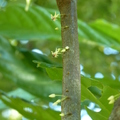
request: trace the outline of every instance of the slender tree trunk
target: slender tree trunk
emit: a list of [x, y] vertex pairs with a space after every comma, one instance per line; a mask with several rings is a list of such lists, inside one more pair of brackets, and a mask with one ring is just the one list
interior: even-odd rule
[[117, 99], [119, 100], [116, 100], [111, 114], [109, 118], [109, 120], [120, 120], [120, 98]]
[[62, 113], [64, 113], [64, 115], [62, 118], [62, 120], [80, 120], [80, 96], [81, 92], [80, 83], [80, 71], [79, 54], [79, 47], [77, 25], [77, 0], [56, 0], [61, 16], [61, 30], [63, 47], [64, 49], [67, 45], [69, 48], [69, 50], [64, 53], [63, 58], [63, 90], [62, 88], [63, 95], [67, 96], [68, 98], [63, 101], [61, 107], [62, 105]]

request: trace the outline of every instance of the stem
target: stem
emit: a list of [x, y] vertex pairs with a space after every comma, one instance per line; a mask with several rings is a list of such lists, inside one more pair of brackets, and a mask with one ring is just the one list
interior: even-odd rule
[[65, 116], [62, 117], [62, 120], [80, 120], [80, 96], [81, 92], [80, 83], [80, 71], [79, 54], [79, 44], [78, 39], [77, 22], [77, 0], [56, 0], [57, 2], [57, 4], [61, 14], [61, 29], [63, 48], [64, 48], [67, 46], [69, 46], [69, 50], [64, 53], [63, 58], [63, 86], [62, 93], [64, 96], [68, 96], [68, 98], [62, 102], [61, 106], [62, 108], [62, 114], [63, 112]]

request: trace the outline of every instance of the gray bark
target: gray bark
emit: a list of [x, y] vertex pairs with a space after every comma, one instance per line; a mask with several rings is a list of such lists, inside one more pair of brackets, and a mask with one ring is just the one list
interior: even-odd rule
[[62, 105], [62, 113], [63, 113], [66, 115], [62, 117], [62, 120], [80, 120], [80, 97], [81, 91], [80, 78], [80, 74], [79, 49], [78, 35], [77, 16], [77, 0], [56, 0], [61, 16], [61, 32], [63, 47], [64, 48], [67, 46], [69, 46], [69, 50], [64, 53], [63, 58], [63, 82], [62, 87], [63, 85], [62, 93], [63, 95], [68, 96], [68, 98], [62, 102], [61, 107]]

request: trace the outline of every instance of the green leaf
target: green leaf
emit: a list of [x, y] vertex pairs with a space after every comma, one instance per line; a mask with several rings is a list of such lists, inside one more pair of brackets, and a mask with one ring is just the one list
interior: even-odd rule
[[92, 27], [101, 32], [102, 32], [107, 35], [113, 38], [119, 42], [120, 42], [120, 36], [119, 38], [120, 30], [120, 26], [116, 25], [117, 24], [112, 24], [108, 22], [105, 20], [99, 19], [101, 20], [97, 20], [89, 25], [93, 26]]
[[35, 63], [37, 63], [37, 67], [40, 67], [45, 68], [47, 73], [50, 78], [50, 79], [55, 80], [62, 80], [63, 72], [62, 66], [58, 64], [51, 64], [47, 63], [34, 60], [32, 61]]
[[34, 119], [38, 120], [42, 119], [46, 120], [50, 119], [53, 120], [60, 119], [58, 112], [56, 112], [52, 110], [51, 110], [48, 108], [44, 109], [43, 107], [38, 104], [33, 103], [25, 101], [17, 97], [9, 97], [3, 93], [2, 94], [1, 96], [0, 94], [0, 99], [7, 105], [15, 109], [25, 117], [30, 119]]
[[106, 105], [106, 107], [110, 112], [112, 110], [113, 106], [113, 104], [107, 104], [110, 102], [107, 100], [109, 96], [110, 97], [111, 95], [115, 95], [119, 93], [119, 90], [116, 90], [108, 86], [104, 86], [102, 95], [100, 99], [99, 99], [102, 104], [103, 102], [105, 107]]
[[96, 120], [97, 117], [97, 120], [107, 120], [109, 119], [104, 116], [99, 112], [95, 112], [91, 110], [86, 107], [84, 108], [86, 109], [88, 114], [89, 114], [92, 119], [92, 120]]
[[117, 90], [115, 90], [107, 86], [104, 86], [102, 91], [102, 95], [101, 95], [100, 99], [96, 98], [90, 91], [83, 86], [82, 87], [82, 95], [84, 95], [84, 98], [88, 99], [98, 105], [99, 105], [99, 106], [101, 109], [102, 110], [98, 113], [96, 112], [95, 111], [93, 116], [91, 116], [93, 113], [94, 112], [87, 109], [85, 110], [87, 110], [89, 115], [94, 118], [96, 116], [100, 117], [101, 119], [101, 117], [106, 118], [108, 118], [110, 114], [113, 107], [113, 104], [107, 104], [110, 102], [106, 99], [112, 95], [118, 94], [120, 92]]
[[89, 78], [82, 75], [81, 76], [81, 84], [82, 84], [87, 88], [91, 86], [91, 80]]
[[[60, 22], [59, 21], [55, 21], [55, 22], [51, 20], [51, 14], [54, 14], [55, 10], [46, 9], [36, 5], [31, 6], [29, 10], [29, 11], [26, 12], [24, 9], [25, 9], [25, 4], [9, 4], [6, 8], [6, 10], [4, 11], [0, 11], [1, 16], [0, 17], [0, 34], [9, 38], [11, 38], [19, 40], [26, 40], [24, 39], [31, 40], [59, 40], [61, 39], [60, 34]], [[94, 29], [93, 25], [97, 27], [102, 28], [101, 25], [94, 23], [96, 24], [89, 25], [82, 21], [78, 20], [78, 31], [79, 41], [87, 44], [96, 46], [98, 45], [103, 46], [107, 46], [115, 48], [118, 50], [120, 50], [119, 46], [120, 42], [119, 40], [116, 40], [112, 38], [114, 37], [118, 39], [119, 39], [119, 28], [116, 29], [118, 30], [114, 32], [114, 29], [109, 29], [109, 27], [106, 29], [104, 29], [106, 25], [104, 24], [103, 30], [106, 31], [108, 31], [108, 33], [99, 31]], [[55, 28], [58, 27], [59, 29], [58, 31], [55, 31]], [[110, 22], [109, 25], [110, 26], [111, 26]]]
[[[34, 6], [30, 7], [29, 11], [26, 12], [25, 9], [25, 4], [9, 4], [6, 8], [6, 10], [4, 11], [0, 11], [0, 30], [0, 34], [9, 38], [17, 39], [21, 39], [23, 40], [27, 39], [34, 40], [44, 40], [49, 39], [60, 40], [60, 31], [55, 31], [55, 28], [58, 27], [60, 28], [60, 23], [58, 21], [54, 22], [51, 19], [51, 11], [48, 10], [36, 5], [37, 6]], [[57, 34], [54, 33], [56, 32]]]
[[9, 96], [17, 96], [23, 98], [27, 100], [30, 100], [35, 98], [37, 98], [28, 92], [20, 88], [18, 88], [6, 94]]
[[99, 81], [95, 79], [91, 78], [81, 75], [81, 83], [87, 88], [91, 86], [95, 86], [99, 88], [99, 89], [103, 89], [103, 84]]
[[[83, 98], [85, 99], [83, 100], [88, 99], [93, 102], [97, 104], [98, 106], [99, 104], [99, 106], [102, 110], [102, 114], [105, 115], [105, 116], [110, 114], [110, 112], [106, 107], [104, 104], [105, 103], [100, 102], [99, 99], [94, 96], [89, 90], [90, 89], [85, 88], [82, 84], [81, 88], [82, 90], [82, 98]], [[107, 102], [107, 99], [106, 100]]]
[[[7, 93], [8, 96], [18, 96], [16, 97], [24, 98], [26, 100], [31, 100], [35, 98], [35, 96], [34, 96], [20, 88], [18, 88], [12, 91]], [[5, 105], [5, 103], [4, 105], [2, 101], [0, 101], [0, 109], [4, 109], [8, 107]], [[1, 90], [0, 89], [0, 91], [1, 91]]]
[[0, 99], [0, 110], [3, 110], [7, 108], [7, 107]]
[[21, 55], [20, 51], [19, 54], [16, 55], [15, 53], [16, 49], [13, 48], [5, 38], [1, 37], [0, 38], [0, 55], [1, 53], [0, 60], [0, 72], [8, 79], [17, 85], [21, 88], [35, 95], [40, 97], [41, 99], [49, 98], [47, 100], [50, 100], [50, 98], [47, 97], [52, 93], [61, 94], [61, 82], [56, 81], [54, 82], [52, 81], [47, 77], [45, 75], [42, 71], [40, 71], [35, 68], [25, 60], [24, 56], [20, 57]]
[[63, 69], [57, 68], [47, 68], [46, 70], [49, 76], [52, 80], [62, 80], [63, 73]]
[[[113, 39], [112, 39], [110, 35], [106, 34], [104, 34], [96, 30], [86, 23], [79, 20], [78, 21], [78, 26], [79, 30], [78, 28], [79, 39], [83, 42], [87, 44], [96, 46], [98, 45], [103, 46], [107, 46], [116, 48], [116, 49], [120, 50], [119, 47], [120, 41], [116, 41]], [[96, 26], [97, 28], [97, 25]]]
[[62, 68], [62, 66], [58, 64], [56, 64], [50, 63], [52, 64], [44, 62], [35, 60], [32, 61], [35, 63], [37, 63], [37, 67], [46, 68]]
[[110, 79], [106, 77], [104, 77], [104, 78], [99, 80], [98, 78], [98, 80], [103, 84], [107, 86], [109, 86], [114, 89], [118, 90], [119, 88], [119, 84], [120, 84], [119, 80], [115, 79], [117, 80]]

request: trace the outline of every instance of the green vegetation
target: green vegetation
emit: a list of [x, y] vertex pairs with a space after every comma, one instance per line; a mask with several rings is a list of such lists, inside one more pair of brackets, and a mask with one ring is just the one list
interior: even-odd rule
[[[62, 113], [50, 104], [53, 103], [57, 100], [62, 98], [59, 96], [54, 97], [56, 98], [49, 98], [48, 96], [53, 93], [58, 95], [62, 94], [62, 55], [60, 54], [57, 58], [53, 58], [51, 51], [55, 51], [56, 48], [62, 48], [61, 38], [60, 17], [55, 21], [51, 21], [51, 14], [54, 15], [55, 13], [59, 14], [56, 3], [56, 1], [42, 0], [37, 0], [32, 2], [28, 11], [25, 11], [26, 4], [24, 0], [11, 1], [7, 0], [1, 0], [0, 3], [0, 120], [13, 120], [12, 114], [5, 118], [4, 114], [8, 109], [12, 108], [18, 111], [21, 115], [16, 120], [22, 120], [22, 117], [32, 120], [59, 120], [62, 118], [58, 115]], [[94, 0], [90, 1], [78, 0], [78, 35], [80, 47], [80, 51], [81, 77], [81, 87], [82, 91], [81, 100], [81, 109], [85, 109], [89, 115], [93, 120], [108, 120], [114, 104], [107, 104], [110, 102], [106, 99], [112, 95], [119, 94], [120, 74], [120, 36], [119, 38], [120, 31], [119, 6], [118, 1], [104, 0]], [[91, 102], [95, 103], [95, 107], [91, 110], [88, 106]], [[101, 110], [99, 113], [92, 110], [99, 107]], [[39, 49], [42, 54], [35, 52], [35, 49]], [[97, 73], [103, 74], [98, 76], [97, 77]], [[54, 30], [57, 26], [58, 30]]]

